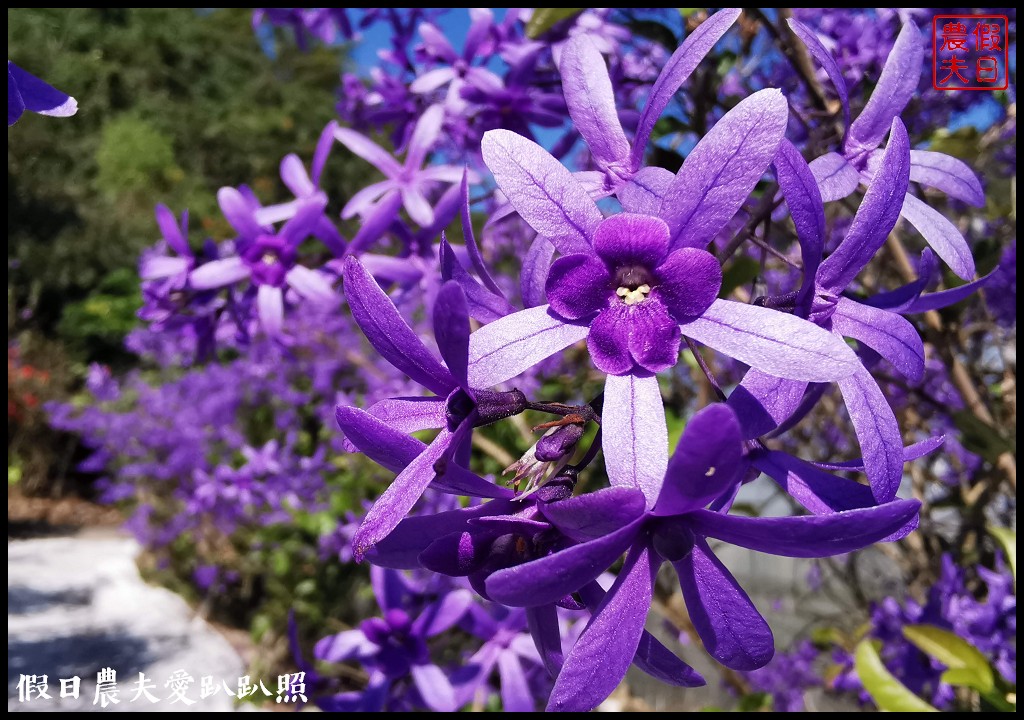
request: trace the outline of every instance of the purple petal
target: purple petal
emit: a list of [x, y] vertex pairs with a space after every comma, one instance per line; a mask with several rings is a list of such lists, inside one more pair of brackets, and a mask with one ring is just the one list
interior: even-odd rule
[[975, 264], [966, 240], [957, 228], [943, 215], [919, 199], [908, 193], [905, 196], [900, 214], [917, 229], [934, 251], [960, 279], [969, 280], [975, 276]]
[[254, 208], [242, 193], [234, 187], [221, 187], [217, 194], [218, 203], [222, 213], [235, 230], [244, 238], [253, 238], [268, 231], [255, 221]]
[[875, 507], [851, 510], [833, 514], [790, 517], [756, 518], [724, 515], [706, 510], [698, 510], [688, 516], [688, 521], [694, 531], [735, 545], [770, 554], [802, 558], [825, 557], [858, 550], [880, 541], [900, 529], [919, 512], [920, 502], [916, 500], [899, 500]]
[[542, 236], [538, 235], [532, 243], [523, 261], [520, 282], [523, 303], [526, 308], [536, 307], [547, 303], [545, 286], [555, 249], [554, 245], [547, 239]]
[[668, 464], [664, 483], [652, 513], [660, 516], [679, 515], [705, 506], [738, 483], [746, 467], [742, 453], [742, 441], [739, 422], [731, 409], [721, 402], [701, 409], [689, 422]]
[[411, 666], [411, 673], [415, 686], [427, 707], [438, 712], [454, 712], [457, 708], [456, 694], [447, 675], [438, 666], [431, 664]]
[[360, 253], [381, 237], [396, 219], [402, 202], [401, 194], [397, 192], [392, 192], [384, 195], [370, 213], [364, 216], [362, 225], [348, 246], [348, 252], [353, 255]]
[[386, 176], [390, 178], [396, 178], [401, 175], [402, 169], [398, 162], [386, 151], [363, 135], [348, 128], [337, 127], [333, 130], [335, 138], [352, 152], [376, 167]]
[[601, 537], [620, 529], [636, 520], [645, 513], [646, 501], [642, 493], [630, 487], [610, 487], [576, 496], [561, 501], [542, 505], [541, 511], [551, 524], [568, 537], [577, 542], [587, 542]]
[[632, 169], [637, 170], [642, 166], [645, 151], [655, 124], [678, 90], [705, 56], [732, 25], [740, 15], [740, 8], [722, 10], [710, 17], [695, 30], [672, 55], [656, 80], [638, 122], [631, 158]]
[[842, 106], [844, 128], [850, 128], [850, 110], [847, 86], [841, 70], [832, 55], [822, 43], [814, 31], [794, 18], [789, 18], [787, 22], [792, 30], [803, 42], [811, 54], [822, 67], [833, 84]]
[[589, 329], [584, 325], [569, 324], [549, 312], [548, 306], [541, 306], [512, 314], [489, 324], [473, 333], [470, 339], [470, 358], [469, 377], [470, 385], [475, 388], [487, 388], [513, 378], [559, 351], [585, 338]]
[[721, 287], [722, 277], [721, 267], [715, 257], [706, 251], [693, 248], [683, 248], [670, 254], [666, 260], [654, 271], [659, 281], [654, 293], [665, 305], [678, 323], [702, 315], [715, 300]]
[[603, 601], [594, 612], [584, 631], [568, 654], [551, 693], [547, 709], [551, 711], [586, 712], [592, 710], [612, 693], [623, 679], [637, 651], [653, 596], [653, 586], [659, 564], [647, 547], [639, 546], [630, 552], [621, 571]]
[[865, 461], [866, 474], [873, 493], [878, 502], [888, 502], [895, 497], [902, 479], [903, 455], [903, 444], [899, 426], [884, 394], [871, 374], [863, 367], [849, 378], [842, 378], [838, 382]]
[[295, 154], [290, 154], [281, 160], [280, 173], [283, 182], [297, 198], [307, 197], [315, 194], [316, 189], [299, 157]]
[[295, 265], [285, 276], [288, 285], [305, 298], [312, 301], [327, 305], [333, 304], [339, 300], [339, 296], [325, 276], [315, 271], [300, 265]]
[[948, 195], [976, 207], [983, 207], [985, 203], [984, 191], [976, 174], [962, 161], [943, 153], [920, 150], [910, 150], [911, 159], [910, 180], [943, 191]]
[[[342, 406], [336, 407], [336, 421], [346, 437], [346, 442], [378, 464], [392, 472], [399, 473], [426, 449], [426, 445], [415, 438], [406, 435], [404, 427], [391, 422], [386, 415], [392, 408], [384, 403], [401, 403], [401, 400], [390, 400], [371, 406], [370, 412], [355, 408]], [[419, 424], [414, 418], [405, 422], [414, 425]], [[379, 417], [376, 412], [382, 412], [386, 417]], [[434, 400], [441, 403], [443, 413], [443, 401]]]
[[428, 71], [417, 76], [409, 86], [409, 91], [418, 94], [428, 94], [447, 84], [456, 78], [456, 74], [453, 68], [447, 67], [441, 67]]
[[728, 570], [714, 554], [702, 538], [698, 538], [691, 553], [674, 564], [690, 618], [708, 653], [723, 665], [735, 670], [751, 670], [762, 667], [770, 661], [774, 654], [774, 640], [771, 630], [748, 596]]
[[518, 657], [512, 652], [505, 651], [498, 656], [498, 665], [502, 703], [502, 711], [507, 712], [532, 712], [536, 709], [533, 694], [528, 684], [526, 675]]
[[[439, 429], [447, 424], [446, 411], [446, 404], [443, 399], [432, 397], [409, 397], [407, 398], [392, 398], [381, 400], [367, 408], [366, 412], [389, 427], [401, 433], [411, 433], [426, 429]], [[388, 467], [397, 473], [401, 468]]]
[[973, 295], [995, 277], [999, 269], [998, 264], [995, 270], [980, 279], [951, 289], [921, 295], [907, 303], [904, 307], [895, 309], [902, 313], [918, 313], [945, 308], [962, 301]]
[[493, 601], [516, 607], [533, 607], [557, 602], [596, 578], [609, 567], [633, 542], [640, 530], [642, 520], [592, 541], [567, 548], [553, 554], [512, 567], [496, 571], [486, 579], [487, 594]]
[[860, 183], [860, 175], [856, 168], [852, 165], [841, 155], [834, 152], [830, 152], [810, 162], [809, 167], [818, 185], [823, 202], [832, 202], [846, 197], [853, 193]]
[[619, 189], [617, 195], [622, 207], [625, 212], [656, 216], [660, 211], [664, 196], [676, 175], [666, 169], [658, 167], [647, 167], [640, 170], [623, 186]]
[[17, 82], [12, 72], [12, 64], [9, 60], [8, 69], [8, 123], [9, 127], [16, 123], [24, 113], [25, 107], [24, 101], [19, 91]]
[[452, 375], [462, 388], [468, 389], [468, 361], [470, 330], [470, 323], [465, 294], [457, 283], [448, 280], [442, 287], [437, 296], [434, 306], [434, 334], [441, 354]]
[[578, 131], [582, 135], [599, 166], [607, 168], [614, 166], [626, 166], [629, 160], [630, 146], [621, 125], [616, 109], [614, 92], [604, 58], [588, 35], [577, 35], [569, 39], [562, 48], [560, 63], [563, 90], [569, 113]]
[[469, 173], [468, 168], [464, 168], [461, 178], [460, 193], [460, 218], [467, 252], [473, 267], [482, 284], [494, 294], [504, 300], [505, 295], [491, 277], [487, 269], [477, 242], [473, 228], [469, 196]]
[[326, 125], [319, 138], [315, 149], [311, 167], [311, 179], [315, 186], [319, 188], [322, 172], [334, 143], [335, 137], [334, 132], [338, 126], [337, 122], [332, 120]]
[[56, 117], [68, 117], [76, 114], [78, 108], [77, 101], [73, 98], [24, 70], [9, 60], [8, 64], [9, 76], [9, 106], [12, 93], [12, 84], [16, 89], [16, 97], [14, 110], [17, 111], [12, 122], [12, 108], [9, 107], [9, 127], [21, 114], [18, 108], [26, 109], [44, 115]]
[[519, 503], [514, 504], [506, 500], [496, 500], [485, 504], [468, 508], [408, 518], [399, 523], [395, 530], [367, 553], [367, 557], [374, 565], [398, 569], [413, 569], [421, 567], [418, 558], [435, 540], [448, 534], [463, 532], [470, 528], [469, 521], [482, 516], [508, 513], [519, 508]]
[[191, 256], [191, 251], [183, 228], [187, 228], [187, 213], [183, 215], [183, 224], [179, 225], [174, 213], [166, 206], [158, 203], [155, 210], [156, 220], [162, 235], [170, 248], [179, 255], [186, 257]]
[[807, 382], [785, 380], [772, 376], [755, 369], [749, 369], [741, 382], [729, 396], [728, 403], [735, 413], [740, 422], [743, 439], [748, 440], [759, 437], [773, 430], [790, 417], [799, 406], [807, 387]]
[[658, 266], [667, 253], [669, 242], [669, 228], [659, 217], [629, 213], [620, 213], [604, 220], [597, 229], [593, 237], [594, 251], [611, 266], [640, 265], [653, 269]]
[[412, 634], [428, 637], [433, 637], [450, 629], [464, 617], [469, 609], [475, 602], [474, 597], [469, 590], [460, 589], [449, 592], [438, 601], [425, 608], [413, 623]]
[[828, 382], [850, 375], [862, 366], [851, 348], [837, 336], [803, 319], [767, 308], [717, 299], [701, 317], [681, 326], [683, 334], [733, 358], [777, 377], [812, 382]]
[[552, 678], [556, 677], [562, 667], [564, 660], [559, 623], [556, 609], [554, 605], [544, 605], [526, 609], [527, 622], [532, 637], [546, 669]]
[[413, 380], [441, 396], [447, 396], [457, 385], [449, 371], [440, 364], [422, 343], [416, 334], [406, 323], [390, 299], [355, 258], [349, 257], [346, 261], [344, 269], [344, 290], [354, 319], [375, 349], [393, 365]]
[[629, 352], [636, 364], [641, 368], [651, 373], [657, 373], [671, 368], [678, 362], [681, 342], [681, 333], [676, 320], [671, 316], [663, 303], [653, 300], [640, 303], [627, 309], [629, 317]]
[[774, 157], [787, 125], [788, 109], [785, 97], [777, 89], [766, 89], [749, 96], [727, 113], [698, 143], [688, 156], [665, 196], [660, 215], [670, 227], [673, 248], [684, 247], [705, 248], [736, 213], [748, 197]]
[[452, 280], [460, 286], [465, 294], [469, 315], [483, 324], [488, 323], [515, 312], [514, 308], [500, 295], [495, 294], [478, 283], [463, 267], [449, 243], [442, 234], [442, 239], [440, 255], [442, 280]]
[[368, 640], [361, 630], [353, 629], [329, 636], [317, 642], [314, 648], [314, 657], [323, 662], [338, 663], [361, 656], [371, 654], [379, 647]]
[[384, 180], [386, 181], [371, 184], [364, 187], [353, 195], [342, 209], [341, 215], [342, 219], [350, 219], [357, 216], [364, 216], [373, 211], [377, 203], [385, 193], [395, 190], [396, 186], [393, 180]]
[[822, 259], [824, 250], [825, 222], [823, 202], [815, 177], [800, 153], [792, 143], [784, 139], [780, 145], [774, 163], [779, 184], [797, 231], [803, 263], [803, 280], [801, 288], [801, 296], [808, 309], [813, 289], [815, 275]]
[[444, 428], [424, 451], [418, 456], [400, 473], [369, 510], [353, 538], [353, 551], [357, 562], [361, 562], [369, 549], [388, 535], [409, 512], [435, 477], [434, 463], [439, 460], [452, 441], [452, 432]]
[[629, 349], [630, 334], [632, 330], [632, 314], [629, 307], [621, 302], [614, 302], [591, 322], [590, 332], [587, 338], [587, 347], [595, 366], [600, 370], [610, 375], [623, 375], [633, 370], [635, 363]]
[[434, 221], [434, 211], [430, 203], [422, 192], [416, 189], [403, 187], [401, 193], [403, 204], [411, 219], [421, 227], [429, 227]]
[[879, 169], [875, 174], [845, 238], [836, 250], [821, 264], [818, 274], [818, 284], [838, 295], [844, 290], [875, 255], [893, 228], [903, 205], [909, 178], [909, 139], [903, 123], [898, 118], [893, 120], [892, 131]]
[[188, 259], [182, 257], [150, 256], [142, 260], [140, 264], [140, 277], [144, 280], [151, 280], [167, 278], [187, 272], [189, 264]]
[[886, 310], [865, 305], [841, 296], [837, 303], [835, 312], [831, 318], [833, 330], [844, 336], [855, 339], [874, 350], [891, 363], [913, 383], [921, 382], [924, 374], [924, 346], [916, 328], [902, 316]]
[[[938, 449], [945, 442], [945, 436], [935, 436], [904, 447], [903, 454], [904, 463], [912, 462]], [[864, 471], [864, 459], [827, 463], [815, 462], [813, 466], [824, 469]]]
[[432, 54], [450, 64], [456, 62], [459, 58], [451, 44], [442, 31], [433, 24], [424, 22], [419, 25], [418, 30], [424, 42], [424, 48]]
[[846, 142], [846, 155], [873, 149], [879, 145], [895, 119], [914, 95], [919, 83], [923, 59], [923, 42], [917, 27], [908, 21], [903, 27], [887, 59], [877, 84], [867, 104], [856, 120], [850, 125]]
[[577, 320], [588, 317], [608, 306], [611, 295], [610, 285], [611, 275], [604, 262], [591, 254], [572, 254], [559, 257], [551, 267], [546, 282], [546, 292], [551, 308], [560, 315], [569, 320]]
[[259, 285], [257, 293], [257, 312], [262, 327], [268, 336], [276, 336], [281, 334], [283, 328], [284, 304], [283, 294], [281, 288], [267, 285]]
[[564, 254], [590, 251], [592, 237], [602, 219], [601, 211], [568, 170], [537, 144], [515, 133], [505, 130], [492, 130], [485, 133], [481, 147], [484, 160], [511, 204], [529, 225], [541, 235], [545, 236]]
[[602, 420], [602, 449], [610, 482], [614, 486], [641, 489], [646, 499], [648, 507], [652, 507], [659, 496], [668, 463], [668, 440], [663, 401], [656, 377], [619, 376], [609, 375], [606, 380]]

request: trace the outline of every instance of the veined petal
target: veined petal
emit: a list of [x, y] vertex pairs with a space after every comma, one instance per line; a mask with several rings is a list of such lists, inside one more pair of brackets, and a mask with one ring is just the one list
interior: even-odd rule
[[659, 265], [668, 252], [669, 242], [669, 229], [663, 220], [654, 216], [629, 213], [619, 213], [608, 218], [601, 222], [593, 236], [594, 252], [612, 267], [636, 264], [652, 269]]
[[353, 538], [353, 549], [356, 560], [360, 562], [370, 548], [383, 539], [403, 520], [435, 477], [434, 463], [441, 457], [451, 442], [453, 433], [444, 427], [427, 448], [405, 467], [369, 510]]
[[896, 313], [862, 304], [841, 296], [831, 319], [834, 331], [846, 337], [854, 338], [877, 352], [915, 384], [923, 379], [925, 359], [923, 342], [915, 327], [904, 318]]
[[470, 338], [470, 355], [469, 378], [470, 385], [475, 388], [487, 388], [515, 377], [539, 362], [586, 337], [588, 333], [588, 326], [570, 324], [550, 313], [547, 305], [518, 312], [499, 319], [474, 332]]
[[662, 372], [676, 365], [679, 358], [681, 342], [681, 334], [677, 322], [662, 303], [656, 297], [626, 309], [629, 316], [629, 352], [636, 365], [650, 373]]
[[851, 375], [862, 365], [848, 345], [835, 335], [803, 319], [767, 308], [718, 299], [714, 302], [703, 316], [681, 326], [682, 334], [775, 377], [812, 382], [828, 382]]
[[614, 92], [604, 58], [587, 35], [577, 35], [569, 39], [563, 47], [560, 62], [560, 71], [566, 103], [570, 116], [600, 166], [627, 165], [630, 153], [630, 145], [621, 126], [615, 104]]
[[404, 320], [389, 298], [355, 258], [350, 257], [345, 261], [344, 274], [344, 289], [353, 317], [372, 345], [383, 357], [413, 380], [441, 396], [447, 396], [457, 385], [450, 372], [438, 362]]
[[715, 257], [706, 251], [693, 248], [682, 248], [671, 253], [655, 271], [659, 283], [652, 295], [661, 300], [677, 322], [685, 322], [687, 318], [697, 317], [704, 313], [715, 300], [721, 287], [722, 279], [721, 266]]
[[606, 380], [602, 420], [602, 445], [608, 477], [612, 485], [640, 489], [646, 498], [648, 508], [652, 507], [659, 496], [668, 463], [668, 439], [663, 402], [657, 378], [653, 376], [641, 377], [633, 375], [609, 375]]
[[874, 256], [885, 241], [898, 219], [909, 181], [909, 139], [903, 123], [897, 117], [893, 122], [889, 141], [879, 168], [874, 177], [854, 218], [846, 237], [835, 251], [821, 264], [818, 274], [818, 284], [836, 294], [841, 294]]
[[489, 274], [474, 233], [472, 222], [469, 193], [469, 173], [468, 168], [463, 168], [460, 187], [460, 219], [464, 237], [466, 250], [474, 270], [483, 285], [495, 295], [504, 300], [504, 294]]
[[521, 290], [524, 306], [528, 308], [536, 307], [547, 303], [545, 287], [555, 249], [554, 245], [547, 239], [542, 236], [538, 235], [533, 241], [523, 261], [520, 280]]
[[748, 596], [702, 538], [698, 538], [691, 553], [675, 564], [688, 613], [695, 628], [709, 654], [725, 666], [737, 670], [751, 670], [762, 667], [770, 661], [774, 654], [774, 640], [771, 630]]
[[631, 550], [615, 582], [592, 616], [582, 634], [566, 657], [549, 699], [548, 710], [586, 712], [593, 709], [612, 693], [623, 679], [637, 651], [653, 596], [653, 586], [658, 567], [658, 561], [646, 546], [638, 546]]
[[534, 230], [546, 237], [563, 253], [589, 252], [593, 234], [603, 218], [597, 206], [568, 170], [537, 144], [513, 132], [505, 130], [492, 130], [485, 133], [481, 147], [485, 163], [494, 175], [499, 186], [515, 209]]
[[484, 325], [516, 311], [502, 295], [495, 294], [478, 283], [463, 267], [443, 235], [440, 253], [442, 279], [455, 281], [462, 289], [465, 294], [469, 315]]
[[966, 163], [943, 153], [912, 149], [910, 153], [911, 159], [910, 180], [942, 191], [948, 195], [976, 207], [983, 207], [985, 203], [984, 192], [977, 176]]
[[[372, 405], [364, 411], [392, 429], [407, 434], [426, 429], [438, 429], [446, 425], [445, 400], [437, 397], [398, 397], [381, 400]], [[401, 467], [396, 468], [384, 465], [395, 472], [400, 471]], [[415, 454], [407, 457], [410, 462]]]
[[943, 260], [958, 277], [965, 280], [973, 279], [975, 272], [975, 264], [967, 242], [957, 228], [943, 215], [913, 195], [907, 193], [903, 200], [901, 215], [917, 229], [937, 255]]
[[671, 184], [675, 175], [667, 169], [658, 167], [647, 167], [641, 169], [624, 185], [617, 192], [618, 198], [625, 212], [655, 216], [659, 214], [664, 196]]
[[742, 453], [743, 448], [739, 422], [731, 409], [721, 402], [702, 409], [689, 421], [668, 464], [664, 483], [652, 513], [661, 516], [679, 515], [705, 506], [738, 483], [745, 468]]
[[727, 402], [739, 419], [744, 440], [754, 439], [772, 431], [790, 417], [799, 406], [807, 387], [807, 382], [781, 379], [752, 368], [745, 375], [741, 382], [730, 395]]
[[801, 298], [808, 308], [813, 290], [816, 272], [822, 260], [824, 250], [825, 220], [822, 198], [814, 175], [800, 153], [790, 141], [784, 139], [780, 145], [774, 163], [779, 184], [797, 231], [803, 263], [803, 279], [801, 287]]
[[792, 517], [740, 517], [704, 510], [696, 510], [688, 516], [688, 522], [694, 531], [735, 545], [770, 554], [804, 558], [825, 557], [854, 551], [878, 542], [901, 528], [919, 512], [920, 502], [916, 500], [898, 500], [875, 507], [851, 510], [827, 515], [815, 515]]
[[819, 187], [822, 202], [831, 202], [847, 197], [855, 191], [860, 183], [860, 175], [856, 168], [841, 155], [832, 151], [817, 158], [808, 164]]
[[561, 636], [556, 607], [550, 604], [526, 609], [527, 622], [533, 641], [547, 671], [552, 678], [556, 677], [561, 668], [564, 661], [564, 654], [562, 649]]
[[859, 152], [873, 149], [879, 145], [895, 119], [911, 99], [919, 84], [923, 59], [923, 43], [920, 33], [913, 23], [906, 21], [887, 59], [877, 84], [864, 109], [849, 128], [845, 146], [847, 156]]
[[683, 43], [672, 55], [654, 83], [639, 120], [631, 154], [631, 164], [634, 171], [640, 169], [651, 133], [657, 121], [678, 90], [702, 60], [740, 15], [740, 8], [720, 10], [710, 17], [688, 36]]
[[838, 382], [865, 461], [865, 471], [873, 493], [878, 502], [887, 502], [895, 498], [902, 478], [903, 466], [903, 444], [899, 426], [884, 394], [871, 374], [863, 367], [848, 378], [842, 378]]
[[660, 215], [670, 227], [672, 248], [685, 247], [704, 248], [736, 213], [746, 200], [774, 158], [788, 121], [788, 105], [780, 90], [766, 89], [749, 96], [726, 114], [698, 143], [688, 156], [664, 198]]

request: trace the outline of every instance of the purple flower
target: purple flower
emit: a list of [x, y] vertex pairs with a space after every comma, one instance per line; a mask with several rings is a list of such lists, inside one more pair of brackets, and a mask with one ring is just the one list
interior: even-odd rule
[[156, 221], [167, 246], [175, 255], [154, 254], [146, 256], [140, 264], [139, 272], [142, 281], [157, 280], [167, 280], [174, 289], [181, 290], [186, 286], [189, 272], [196, 266], [196, 259], [188, 243], [188, 212], [184, 210], [179, 224], [171, 210], [163, 204], [158, 204], [155, 209]]
[[[473, 601], [471, 594], [463, 589], [449, 592], [413, 617], [405, 609], [394, 604], [391, 595], [383, 590], [386, 582], [374, 582], [375, 592], [384, 616], [365, 620], [358, 628], [325, 638], [317, 643], [313, 653], [318, 660], [335, 663], [356, 660], [371, 672], [368, 687], [361, 692], [349, 692], [317, 699], [317, 704], [326, 711], [380, 711], [384, 709], [392, 684], [410, 677], [423, 705], [435, 711], [454, 712], [459, 704], [456, 692], [445, 671], [432, 662], [427, 644], [429, 639], [450, 629], [462, 619]], [[377, 571], [390, 574], [395, 571]]]
[[75, 99], [51, 86], [35, 76], [27, 72], [9, 60], [8, 65], [8, 123], [9, 127], [16, 123], [26, 110], [53, 117], [68, 117], [76, 114], [78, 107]]
[[386, 225], [396, 217], [399, 204], [403, 205], [413, 221], [425, 228], [434, 222], [434, 211], [427, 197], [429, 191], [436, 183], [458, 183], [462, 178], [463, 168], [447, 165], [435, 165], [426, 168], [422, 167], [429, 153], [434, 147], [440, 135], [444, 118], [444, 108], [435, 105], [426, 110], [419, 119], [408, 142], [404, 164], [400, 164], [388, 153], [363, 135], [347, 128], [336, 127], [334, 137], [351, 151], [376, 167], [386, 176], [386, 180], [366, 186], [351, 198], [342, 211], [342, 218], [364, 216], [364, 222], [381, 215], [385, 220], [376, 220]]
[[256, 308], [262, 327], [269, 335], [280, 336], [283, 330], [286, 286], [308, 300], [322, 304], [336, 303], [337, 296], [330, 284], [322, 275], [297, 263], [298, 245], [311, 234], [323, 212], [324, 202], [320, 199], [307, 200], [291, 219], [276, 233], [255, 221], [251, 207], [242, 194], [233, 188], [222, 188], [219, 198], [226, 215], [241, 235], [238, 243], [239, 255], [212, 261], [195, 269], [189, 276], [189, 285], [198, 290], [213, 289], [249, 280], [256, 289]]
[[443, 66], [421, 73], [409, 85], [409, 91], [419, 94], [427, 94], [448, 87], [445, 103], [450, 110], [457, 111], [466, 106], [460, 95], [460, 91], [468, 77], [486, 75], [485, 82], [501, 82], [492, 72], [482, 67], [474, 67], [471, 63], [485, 61], [494, 49], [490, 36], [494, 22], [492, 10], [486, 8], [469, 8], [471, 22], [461, 55], [455, 51], [450, 42], [436, 25], [426, 22], [420, 25], [419, 32], [424, 41], [419, 52], [426, 58]]
[[[726, 667], [747, 670], [763, 666], [775, 653], [771, 631], [744, 591], [707, 546], [708, 536], [760, 552], [793, 557], [822, 557], [848, 552], [884, 539], [906, 525], [918, 513], [919, 501], [902, 501], [829, 515], [774, 518], [745, 518], [702, 509], [713, 500], [733, 491], [746, 467], [739, 423], [726, 404], [707, 406], [690, 420], [659, 488], [651, 510], [646, 495], [635, 488], [614, 487], [541, 506], [548, 522], [577, 543], [560, 551], [492, 573], [486, 580], [487, 592], [495, 601], [514, 606], [535, 606], [556, 601], [578, 590], [593, 613], [592, 618], [565, 660], [549, 702], [549, 709], [586, 711], [594, 708], [619, 684], [639, 648], [657, 571], [663, 561], [674, 563], [690, 616], [708, 652]], [[627, 559], [613, 586], [605, 595], [592, 581], [625, 551]]]
[[[822, 198], [827, 202], [847, 197], [861, 184], [869, 185], [877, 169], [881, 154], [878, 147], [892, 124], [915, 94], [921, 73], [924, 45], [919, 31], [912, 22], [906, 22], [897, 38], [876, 86], [860, 115], [851, 124], [847, 87], [836, 61], [813, 32], [797, 20], [790, 19], [789, 24], [832, 80], [841, 101], [847, 128], [841, 154], [831, 152], [811, 162], [811, 168], [821, 188]], [[959, 230], [940, 213], [912, 194], [906, 192], [900, 214], [917, 229], [935, 252], [959, 277], [968, 280], [975, 275], [975, 264], [968, 245]], [[910, 180], [942, 191], [951, 197], [977, 207], [984, 205], [984, 193], [977, 177], [964, 162], [942, 153], [911, 149]]]

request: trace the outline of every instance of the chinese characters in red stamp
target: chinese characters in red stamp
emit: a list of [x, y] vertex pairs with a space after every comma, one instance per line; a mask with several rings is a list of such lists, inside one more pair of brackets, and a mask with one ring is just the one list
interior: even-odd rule
[[1006, 16], [973, 15], [960, 16], [948, 15], [936, 15], [933, 19], [933, 87], [937, 90], [1004, 90], [1008, 88], [1008, 20]]

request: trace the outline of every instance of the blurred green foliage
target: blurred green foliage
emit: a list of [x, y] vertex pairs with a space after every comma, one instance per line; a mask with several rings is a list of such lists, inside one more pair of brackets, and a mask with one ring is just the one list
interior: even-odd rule
[[29, 330], [69, 341], [76, 360], [117, 361], [117, 350], [139, 299], [137, 289], [124, 289], [125, 272], [135, 270], [140, 249], [158, 239], [152, 207], [162, 201], [177, 211], [191, 210], [193, 234], [227, 235], [228, 230], [217, 210], [215, 192], [223, 185], [247, 182], [269, 202], [282, 196], [277, 172], [280, 159], [290, 151], [309, 159], [323, 125], [331, 119], [341, 62], [336, 49], [302, 53], [286, 46], [274, 61], [263, 54], [252, 32], [248, 10], [103, 9], [9, 9], [8, 14], [9, 58], [79, 100], [79, 114], [66, 120], [27, 114], [9, 131], [8, 176], [9, 299], [19, 312], [9, 315], [9, 337]]

